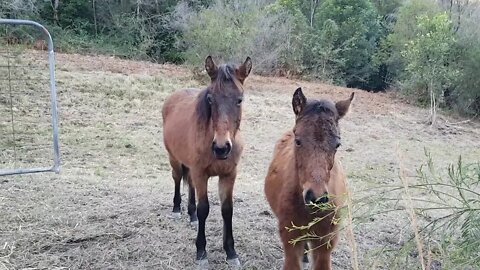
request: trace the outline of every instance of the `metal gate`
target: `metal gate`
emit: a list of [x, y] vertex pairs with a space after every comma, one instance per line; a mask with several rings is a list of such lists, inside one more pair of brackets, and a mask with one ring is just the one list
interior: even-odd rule
[[[46, 28], [37, 22], [25, 20], [0, 19], [0, 26], [5, 25], [5, 41], [0, 44], [0, 167], [0, 176], [44, 172], [54, 172], [59, 173], [60, 167], [60, 157], [58, 131], [57, 98], [55, 79], [55, 58], [52, 37]], [[27, 27], [41, 34], [41, 41], [46, 45], [48, 54], [48, 68], [44, 66], [37, 69], [30, 59], [32, 54], [37, 55], [45, 54], [41, 49], [31, 53], [24, 53], [27, 49], [20, 49], [21, 53], [15, 52], [15, 48], [22, 46], [21, 41], [17, 44], [8, 40], [9, 36], [7, 29], [21, 27]], [[41, 157], [37, 160], [31, 157], [36, 156], [38, 152], [45, 154], [47, 147], [51, 152], [47, 158]], [[41, 99], [43, 92], [38, 92], [39, 85], [49, 87], [50, 91], [45, 91], [45, 100]], [[37, 141], [38, 137], [46, 138], [49, 142], [44, 145]], [[43, 122], [46, 126], [40, 129], [42, 122], [38, 118], [45, 117], [51, 118]], [[21, 109], [22, 100], [31, 105]], [[18, 59], [27, 54], [27, 60], [23, 62]], [[17, 120], [23, 116], [30, 121]], [[42, 64], [46, 64], [47, 61], [39, 60]], [[21, 151], [23, 156], [19, 157]], [[43, 164], [45, 162], [53, 165]], [[39, 117], [30, 117], [35, 115]], [[36, 109], [34, 105], [38, 105]]]

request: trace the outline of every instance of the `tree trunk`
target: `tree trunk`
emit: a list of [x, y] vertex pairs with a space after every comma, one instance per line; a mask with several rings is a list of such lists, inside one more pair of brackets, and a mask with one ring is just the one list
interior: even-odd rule
[[141, 0], [137, 0], [137, 1], [136, 16], [138, 20], [140, 14], [140, 10]]
[[53, 11], [53, 15], [54, 23], [57, 25], [59, 25], [58, 8], [59, 4], [59, 0], [52, 0], [51, 3]]
[[433, 82], [430, 82], [429, 88], [430, 96], [430, 110], [431, 126], [435, 125], [436, 119], [436, 100], [435, 93], [433, 87]]
[[96, 0], [92, 0], [92, 5], [94, 21], [95, 37], [99, 36], [98, 35], [97, 17], [96, 10]]
[[320, 0], [311, 0], [310, 3], [311, 3], [310, 18], [310, 27], [313, 27], [313, 23], [316, 10], [317, 7]]

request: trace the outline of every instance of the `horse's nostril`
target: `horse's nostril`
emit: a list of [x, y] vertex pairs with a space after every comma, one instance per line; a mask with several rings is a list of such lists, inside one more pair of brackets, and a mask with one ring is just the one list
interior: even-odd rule
[[305, 198], [304, 199], [306, 204], [313, 203], [315, 203], [316, 199], [314, 194], [312, 190], [308, 190], [305, 195]]
[[230, 152], [232, 148], [232, 146], [230, 142], [227, 142], [225, 147], [228, 154], [229, 152], [230, 154]]
[[223, 147], [220, 147], [215, 143], [214, 142], [212, 146], [214, 154], [218, 157], [218, 158], [225, 159], [231, 151], [232, 148], [230, 143], [228, 141]]
[[326, 192], [318, 199], [318, 203], [322, 203], [323, 204], [328, 203], [329, 199], [328, 197], [328, 193]]

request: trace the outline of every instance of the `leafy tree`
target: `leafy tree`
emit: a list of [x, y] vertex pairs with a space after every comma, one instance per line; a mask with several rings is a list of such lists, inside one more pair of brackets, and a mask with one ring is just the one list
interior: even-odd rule
[[[380, 31], [377, 12], [372, 4], [369, 0], [325, 0], [320, 7], [315, 27], [317, 31], [322, 28], [327, 20], [332, 20], [338, 27], [338, 35], [334, 43], [334, 48], [341, 48], [338, 54], [339, 58], [345, 61], [344, 65], [340, 69], [347, 86], [365, 88], [369, 87], [369, 80], [371, 76], [377, 72], [372, 62], [372, 56], [375, 51], [379, 37]], [[317, 32], [320, 36], [322, 34]]]
[[456, 39], [452, 30], [452, 24], [447, 14], [442, 13], [434, 16], [424, 15], [418, 18], [417, 35], [406, 46], [402, 53], [406, 63], [405, 76], [404, 86], [412, 91], [415, 96], [422, 100], [430, 100], [431, 112], [431, 123], [435, 124], [436, 108], [438, 104], [445, 104], [444, 96], [445, 90], [455, 86], [455, 80], [460, 74], [460, 70], [456, 67], [454, 59], [455, 55]]
[[390, 34], [380, 42], [380, 49], [376, 56], [377, 64], [384, 63], [387, 67], [389, 74], [387, 82], [390, 83], [400, 79], [405, 68], [405, 64], [404, 59], [401, 54], [407, 44], [417, 36], [418, 32], [418, 19], [425, 14], [431, 16], [440, 12], [440, 8], [434, 0], [411, 0], [406, 2], [400, 7], [397, 15], [396, 16], [396, 21]]
[[315, 31], [309, 40], [311, 42], [310, 47], [310, 52], [313, 57], [305, 60], [308, 66], [310, 66], [310, 72], [314, 74], [315, 77], [325, 82], [332, 83], [343, 84], [341, 72], [345, 65], [345, 59], [341, 58], [341, 54], [342, 48], [335, 47], [335, 43], [338, 39], [339, 31], [338, 25], [332, 20], [326, 20], [320, 31]]

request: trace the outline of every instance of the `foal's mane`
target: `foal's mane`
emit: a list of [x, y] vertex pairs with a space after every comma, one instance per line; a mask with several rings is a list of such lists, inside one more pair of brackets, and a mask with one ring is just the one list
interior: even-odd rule
[[214, 80], [212, 80], [210, 85], [205, 89], [201, 91], [197, 97], [196, 104], [196, 110], [197, 123], [202, 126], [204, 126], [210, 121], [212, 112], [211, 111], [211, 107], [207, 100], [207, 96], [209, 92], [216, 91], [226, 89], [226, 85], [233, 83], [239, 90], [243, 92], [243, 88], [242, 85], [235, 75], [235, 71], [236, 67], [232, 64], [223, 64], [218, 67], [217, 75]]

